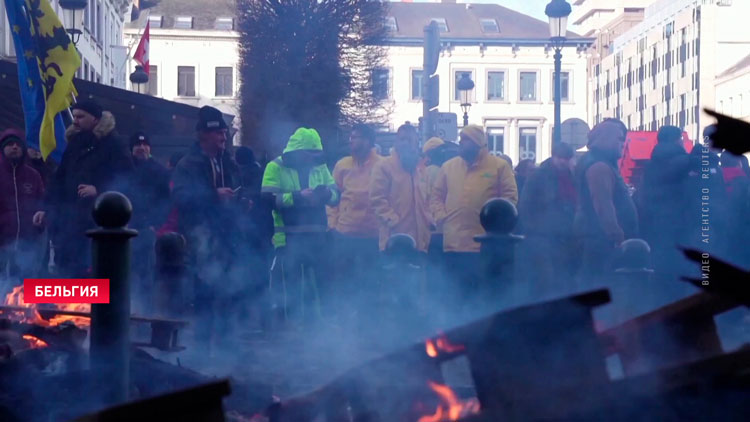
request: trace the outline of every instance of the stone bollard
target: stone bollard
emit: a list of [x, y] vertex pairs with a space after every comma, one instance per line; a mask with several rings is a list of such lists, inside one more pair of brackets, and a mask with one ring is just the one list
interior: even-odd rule
[[101, 381], [96, 384], [105, 406], [128, 401], [130, 344], [129, 331], [130, 313], [129, 279], [130, 263], [130, 239], [138, 235], [137, 231], [126, 228], [132, 213], [132, 204], [126, 196], [118, 192], [105, 192], [96, 199], [92, 216], [99, 228], [87, 231], [86, 235], [92, 238], [93, 278], [109, 279], [109, 291], [110, 295], [108, 304], [91, 304], [90, 351], [91, 370]]
[[512, 280], [514, 268], [515, 254], [515, 248], [518, 243], [523, 240], [523, 236], [510, 234], [517, 224], [518, 214], [516, 207], [509, 200], [498, 198], [492, 198], [485, 203], [480, 213], [480, 222], [485, 230], [486, 234], [474, 237], [475, 241], [481, 244], [480, 252], [481, 268], [484, 279], [486, 285], [497, 285], [499, 281], [506, 283]]

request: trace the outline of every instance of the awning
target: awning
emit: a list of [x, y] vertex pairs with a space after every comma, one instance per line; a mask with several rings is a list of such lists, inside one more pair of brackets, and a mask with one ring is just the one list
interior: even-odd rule
[[[135, 131], [144, 131], [150, 136], [152, 145], [152, 154], [161, 161], [165, 161], [173, 152], [184, 151], [196, 140], [195, 128], [199, 108], [193, 106], [79, 79], [75, 79], [74, 83], [80, 98], [94, 99], [115, 116], [117, 133], [127, 139]], [[4, 103], [0, 109], [0, 129], [11, 127], [25, 128], [24, 117], [18, 86], [17, 69], [15, 62], [0, 60], [0, 88]], [[228, 126], [232, 127], [233, 115], [223, 114]]]

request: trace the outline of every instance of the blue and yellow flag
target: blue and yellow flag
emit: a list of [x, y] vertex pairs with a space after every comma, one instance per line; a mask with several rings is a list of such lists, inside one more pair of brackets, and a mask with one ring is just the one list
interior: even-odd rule
[[80, 57], [62, 24], [47, 0], [5, 0], [6, 9], [14, 41], [18, 62], [19, 89], [21, 94], [26, 125], [26, 134], [29, 145], [39, 149], [45, 159], [51, 154], [59, 162], [65, 146], [64, 132], [65, 128], [60, 113], [70, 107], [74, 91], [73, 78], [81, 63]]

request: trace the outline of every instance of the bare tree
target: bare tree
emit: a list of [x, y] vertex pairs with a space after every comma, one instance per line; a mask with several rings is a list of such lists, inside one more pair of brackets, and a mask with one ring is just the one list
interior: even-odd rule
[[242, 121], [242, 141], [254, 148], [259, 155], [271, 158], [280, 152], [289, 136], [297, 126], [316, 127], [327, 145], [336, 141], [339, 127], [357, 121], [379, 124], [387, 119], [387, 109], [383, 108], [372, 95], [372, 70], [383, 65], [384, 59], [383, 45], [387, 32], [384, 22], [387, 5], [378, 1], [357, 0], [238, 0], [241, 62], [240, 74], [242, 79], [240, 113]]

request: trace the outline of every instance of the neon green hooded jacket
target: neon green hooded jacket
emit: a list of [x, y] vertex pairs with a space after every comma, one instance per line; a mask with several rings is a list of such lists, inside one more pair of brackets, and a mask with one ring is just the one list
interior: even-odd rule
[[[335, 206], [340, 198], [334, 179], [325, 163], [315, 164], [311, 166], [300, 166], [295, 158], [295, 151], [323, 151], [320, 135], [315, 129], [299, 128], [290, 138], [281, 156], [268, 163], [262, 180], [262, 192], [273, 193], [276, 197], [275, 209], [273, 211], [275, 234], [273, 240], [274, 246], [278, 248], [286, 245], [286, 233], [306, 233], [325, 232], [327, 228], [327, 220], [325, 210], [325, 205]], [[319, 205], [310, 205], [305, 203], [300, 194], [306, 188], [314, 189], [318, 186], [327, 186], [332, 193], [327, 203]], [[300, 170], [307, 171], [300, 178]]]

